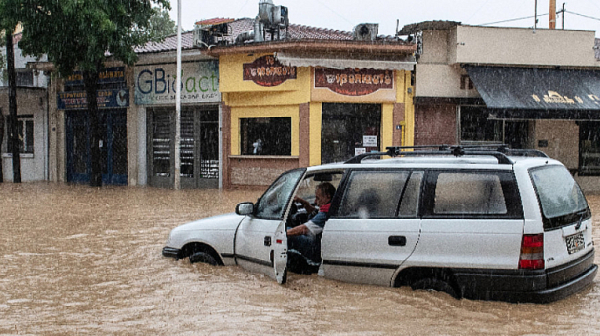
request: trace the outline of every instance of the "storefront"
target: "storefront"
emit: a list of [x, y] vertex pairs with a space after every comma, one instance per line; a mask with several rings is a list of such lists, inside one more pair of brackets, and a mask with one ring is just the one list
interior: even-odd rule
[[[100, 143], [102, 183], [108, 185], [127, 185], [128, 179], [127, 109], [129, 104], [129, 91], [127, 84], [124, 67], [105, 68], [100, 74], [99, 87], [97, 94], [99, 113]], [[81, 72], [76, 72], [64, 81], [64, 91], [57, 93], [57, 109], [64, 113], [64, 126], [66, 165], [66, 181], [76, 183], [89, 183], [91, 171], [91, 153], [90, 144], [91, 138], [90, 119], [87, 107], [87, 100]]]
[[[217, 61], [189, 61], [182, 64], [182, 83], [180, 131], [180, 179], [182, 188], [218, 188], [221, 175], [219, 157], [220, 138], [219, 123], [221, 96], [219, 90], [219, 70]], [[141, 180], [152, 186], [173, 188], [175, 168], [175, 121], [176, 63], [166, 64], [158, 64], [136, 65], [133, 76], [135, 88], [135, 104], [142, 119], [139, 125], [145, 125], [144, 137], [139, 142], [147, 145], [139, 147], [139, 152], [146, 174]]]
[[[219, 56], [220, 70], [220, 86], [223, 97], [223, 136], [224, 188], [268, 185], [283, 171], [299, 167], [344, 161], [363, 152], [383, 150], [388, 146], [412, 143], [412, 130], [414, 123], [412, 103], [411, 71], [415, 63], [411, 57], [414, 47], [402, 44], [390, 45], [367, 43], [380, 54], [365, 55], [359, 43], [314, 42], [297, 52], [294, 48], [286, 49], [284, 45], [255, 47], [253, 52], [247, 52], [248, 47], [213, 48], [211, 54]], [[344, 54], [337, 54], [334, 61], [324, 62], [329, 55], [323, 50], [320, 58], [311, 57], [307, 52], [319, 53], [324, 47], [345, 49]], [[380, 64], [374, 59], [395, 51], [396, 57]], [[259, 48], [265, 48], [265, 52], [255, 53]]]
[[[536, 148], [547, 152], [551, 156], [560, 158], [574, 174], [581, 176], [596, 176], [600, 175], [600, 82], [600, 70], [531, 68], [487, 67], [467, 66], [466, 70], [475, 87], [485, 103], [484, 113], [477, 114], [486, 118], [477, 122], [479, 129], [488, 129], [490, 135], [494, 134], [495, 141], [503, 141], [517, 148]], [[464, 110], [468, 110], [461, 107], [461, 140], [465, 137], [467, 128], [472, 126], [474, 122], [468, 122]]]

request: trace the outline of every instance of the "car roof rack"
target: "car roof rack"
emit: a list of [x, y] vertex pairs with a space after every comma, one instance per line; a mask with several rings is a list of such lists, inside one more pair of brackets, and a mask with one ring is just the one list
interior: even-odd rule
[[510, 149], [508, 145], [504, 144], [496, 145], [449, 145], [443, 144], [441, 145], [402, 146], [386, 147], [387, 151], [383, 152], [371, 152], [358, 155], [346, 161], [345, 164], [353, 164], [360, 163], [363, 159], [368, 157], [383, 156], [397, 157], [404, 156], [417, 156], [440, 155], [452, 155], [459, 157], [466, 155], [470, 155], [493, 156], [497, 159], [499, 164], [515, 164], [508, 156], [517, 156], [548, 157], [545, 153], [539, 150], [531, 149]]

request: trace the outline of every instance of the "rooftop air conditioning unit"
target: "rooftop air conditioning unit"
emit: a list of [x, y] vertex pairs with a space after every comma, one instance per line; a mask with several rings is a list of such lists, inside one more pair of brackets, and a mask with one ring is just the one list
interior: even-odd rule
[[362, 23], [354, 27], [354, 32], [353, 34], [354, 40], [363, 41], [374, 41], [377, 39], [378, 31], [378, 24], [370, 23]]
[[274, 28], [280, 26], [285, 26], [289, 25], [288, 8], [284, 6], [275, 6], [271, 0], [262, 0], [259, 4], [259, 13], [258, 17], [260, 21], [265, 27], [270, 28]]
[[260, 22], [266, 25], [270, 25], [273, 20], [273, 11], [274, 5], [272, 1], [273, 0], [261, 0], [259, 4], [259, 14], [258, 16], [260, 20]]
[[201, 46], [207, 47], [213, 45], [217, 45], [219, 42], [218, 37], [229, 36], [229, 25], [226, 23], [221, 23], [221, 24], [202, 26], [195, 26], [193, 34], [193, 44], [196, 46], [203, 47]]
[[206, 46], [208, 40], [209, 34], [209, 32], [198, 27], [195, 27], [194, 31], [193, 32], [193, 45], [196, 46]]

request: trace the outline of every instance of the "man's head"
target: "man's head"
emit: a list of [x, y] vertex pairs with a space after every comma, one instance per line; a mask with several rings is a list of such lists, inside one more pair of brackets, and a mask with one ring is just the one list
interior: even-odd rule
[[323, 182], [316, 186], [315, 193], [315, 202], [317, 206], [322, 206], [322, 205], [330, 203], [334, 195], [336, 190], [335, 188], [331, 183], [327, 182]]

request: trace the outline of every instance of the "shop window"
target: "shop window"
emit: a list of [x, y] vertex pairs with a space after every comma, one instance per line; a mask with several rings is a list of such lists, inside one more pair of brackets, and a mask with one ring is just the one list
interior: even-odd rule
[[19, 86], [33, 86], [33, 78], [34, 78], [33, 74], [33, 70], [29, 69], [21, 70], [20, 68], [19, 71], [16, 71], [16, 85]]
[[460, 82], [460, 89], [463, 90], [470, 90], [474, 89], [473, 83], [469, 77], [468, 75], [461, 75]]
[[362, 153], [380, 150], [381, 104], [362, 104], [340, 103], [323, 103], [322, 108], [321, 158], [322, 163], [342, 162]]
[[[18, 137], [17, 144], [20, 153], [25, 153], [34, 154], [34, 121], [32, 115], [24, 115], [22, 116], [18, 116], [17, 119]], [[9, 127], [11, 118], [9, 116], [6, 120], [6, 124], [7, 144], [7, 152], [12, 153], [13, 148], [14, 144], [9, 134]]]
[[[181, 110], [180, 125], [180, 142], [179, 146], [180, 174], [185, 187], [194, 188], [207, 181], [199, 181], [204, 179], [219, 180], [219, 154], [218, 150], [219, 138], [219, 109], [212, 107], [186, 107]], [[174, 109], [164, 108], [150, 109], [150, 128], [148, 129], [149, 139], [150, 162], [152, 174], [151, 185], [161, 185], [166, 182], [164, 178], [171, 176], [174, 170], [175, 114]]]
[[241, 155], [291, 155], [291, 118], [287, 117], [268, 117], [264, 118], [240, 118], [241, 142]]
[[194, 136], [194, 112], [190, 110], [181, 110], [180, 131], [180, 176], [185, 177], [194, 177], [194, 172], [195, 141]]
[[502, 124], [502, 120], [492, 120], [488, 119], [488, 113], [484, 107], [470, 106], [461, 106], [460, 113], [460, 119], [461, 127], [460, 131], [461, 137], [461, 141], [485, 142], [503, 143]]
[[579, 127], [579, 175], [600, 175], [600, 122], [596, 121], [592, 121], [588, 122], [580, 122]]
[[152, 167], [154, 176], [170, 176], [171, 143], [170, 127], [171, 123], [171, 113], [154, 113], [154, 117], [152, 121]]
[[507, 144], [511, 148], [520, 149], [527, 148], [528, 134], [528, 121], [498, 120], [488, 119], [489, 113], [485, 107], [475, 106], [460, 106], [460, 135], [461, 143], [466, 144], [485, 144], [489, 143], [502, 144]]

